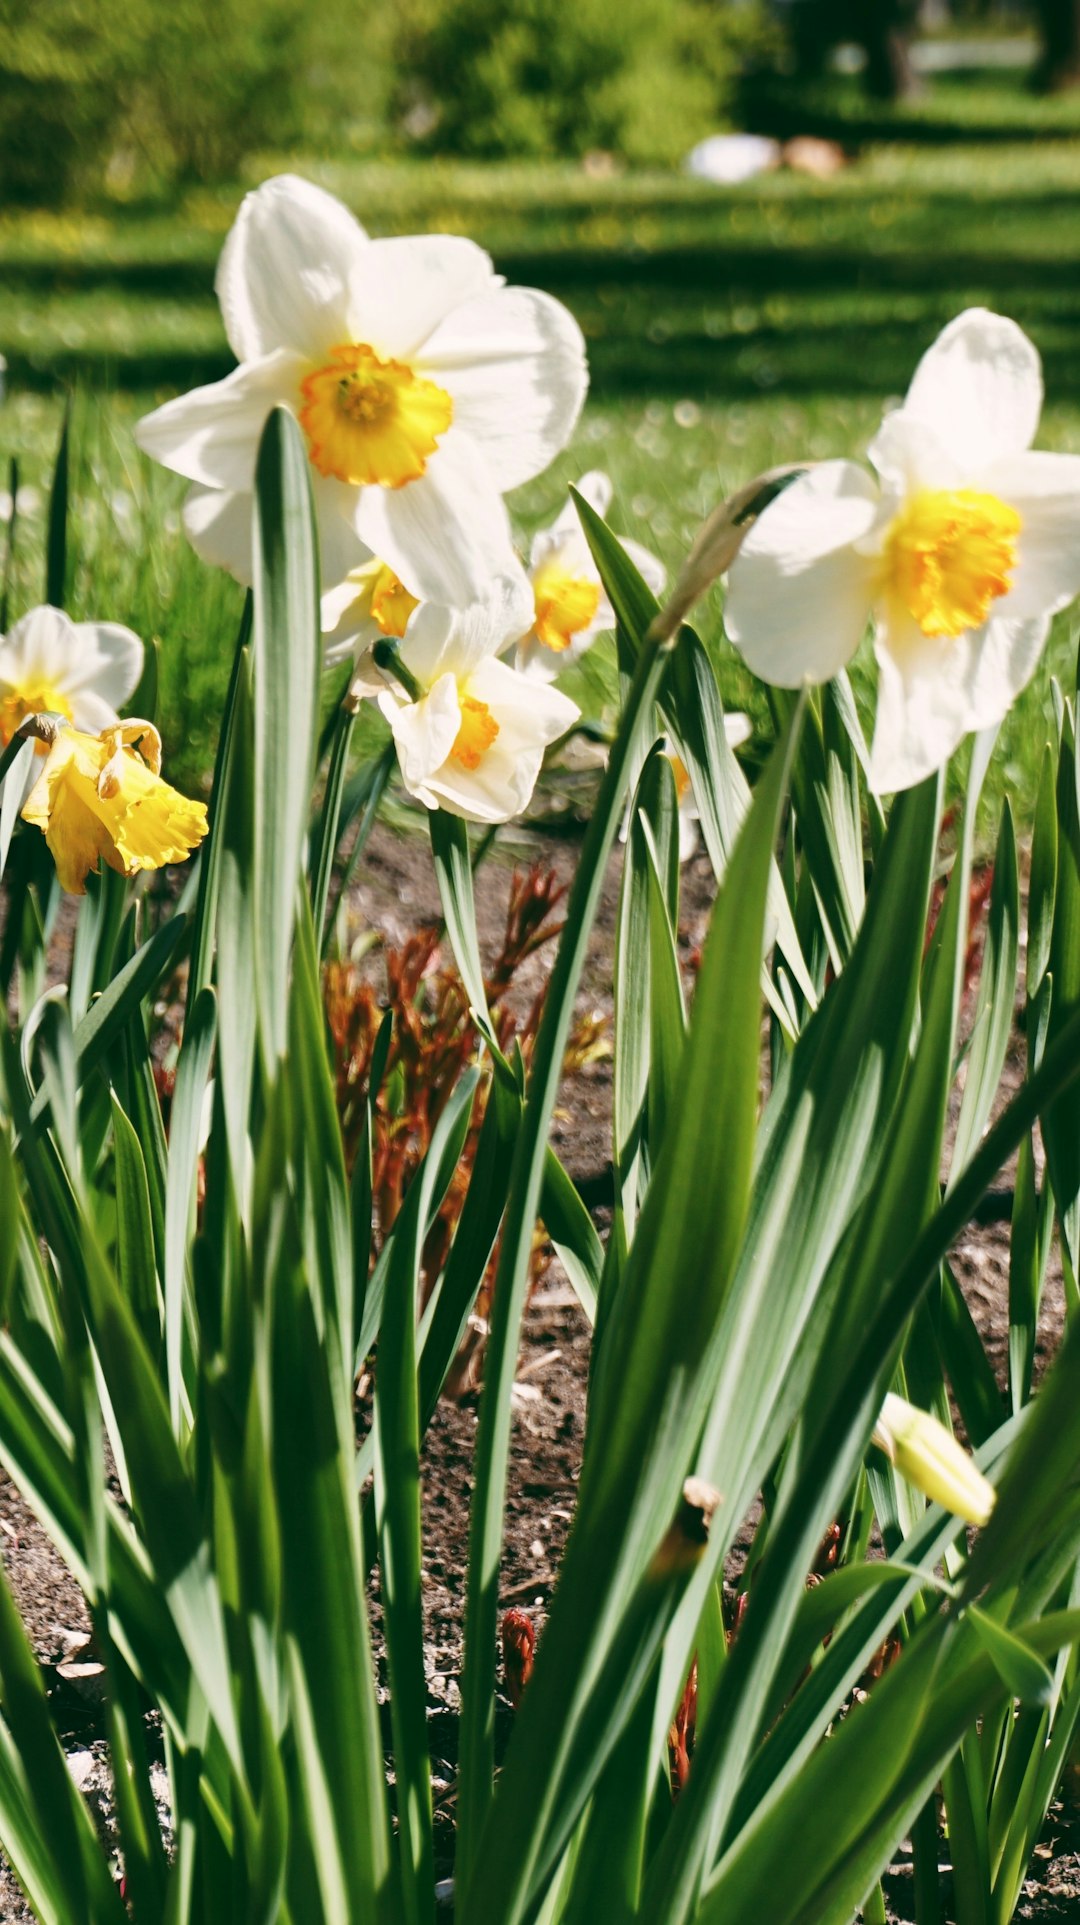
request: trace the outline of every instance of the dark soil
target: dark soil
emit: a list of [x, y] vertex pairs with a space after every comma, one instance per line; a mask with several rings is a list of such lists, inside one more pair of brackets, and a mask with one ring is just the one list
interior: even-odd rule
[[[572, 1516], [582, 1451], [589, 1344], [589, 1328], [557, 1263], [553, 1261], [527, 1308], [517, 1383], [500, 1604], [525, 1609], [541, 1631]], [[428, 1433], [423, 1456], [428, 1677], [440, 1869], [451, 1867], [457, 1710], [477, 1392], [440, 1404]], [[0, 1548], [15, 1597], [45, 1672], [72, 1771], [92, 1802], [107, 1837], [111, 1829], [111, 1798], [96, 1681], [69, 1661], [89, 1627], [80, 1593], [13, 1487], [0, 1478]], [[395, 946], [441, 912], [426, 839], [378, 826], [348, 906], [350, 938], [369, 929]], [[589, 1064], [562, 1093], [553, 1133], [558, 1152], [590, 1202], [599, 1201], [602, 1234], [610, 1144], [611, 1064], [602, 1059]], [[1017, 1917], [1046, 1924], [1080, 1918], [1080, 1802], [1070, 1777], [1045, 1829]], [[969, 1227], [953, 1255], [954, 1268], [1002, 1383], [1007, 1349], [1008, 1222]], [[579, 845], [571, 837], [522, 837], [511, 852], [498, 848], [477, 874], [476, 893], [482, 952], [493, 953], [503, 929], [513, 852], [528, 861], [539, 856], [569, 881]], [[612, 947], [621, 858], [616, 850], [607, 879], [579, 998], [582, 1011], [610, 1016]], [[711, 870], [701, 854], [684, 867], [680, 945], [689, 984], [713, 896]], [[912, 1918], [910, 1854], [899, 1851], [885, 1882], [891, 1922], [900, 1925]], [[1060, 1273], [1052, 1269], [1040, 1333], [1040, 1362], [1051, 1354], [1061, 1333], [1063, 1310]], [[7, 1868], [0, 1865], [0, 1921], [33, 1918]], [[532, 998], [550, 962], [550, 948], [528, 962], [518, 987], [524, 1001]], [[500, 1738], [505, 1738], [513, 1716], [504, 1700], [500, 1710]], [[1018, 1049], [1007, 1080], [1014, 1087], [1022, 1072]], [[376, 1643], [379, 1613], [376, 1576], [372, 1594]], [[948, 1906], [948, 1867], [942, 1868], [942, 1892]], [[163, 1773], [160, 1788], [163, 1819], [167, 1819]]]

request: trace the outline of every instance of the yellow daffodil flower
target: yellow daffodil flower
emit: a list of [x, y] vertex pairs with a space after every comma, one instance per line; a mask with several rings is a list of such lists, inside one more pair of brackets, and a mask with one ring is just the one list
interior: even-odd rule
[[23, 809], [23, 819], [44, 831], [63, 889], [83, 895], [88, 871], [98, 872], [101, 859], [124, 876], [185, 860], [207, 831], [206, 805], [187, 799], [160, 778], [161, 740], [150, 722], [126, 720], [95, 735], [66, 725], [61, 717], [29, 718], [20, 730], [47, 743], [47, 757]]

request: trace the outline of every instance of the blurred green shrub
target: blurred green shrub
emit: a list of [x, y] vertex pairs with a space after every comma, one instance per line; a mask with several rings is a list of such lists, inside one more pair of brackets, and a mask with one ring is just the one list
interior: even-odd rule
[[210, 179], [231, 173], [254, 144], [286, 141], [296, 124], [303, 83], [307, 25], [303, 0], [146, 0], [47, 0], [0, 0], [0, 182], [8, 200], [49, 204], [98, 187], [115, 157], [137, 171], [175, 180]]
[[594, 149], [610, 150], [631, 161], [663, 163], [679, 158], [698, 137], [724, 123], [744, 66], [766, 52], [771, 34], [760, 0], [621, 0], [616, 10], [609, 0], [520, 0], [510, 9], [503, 0], [412, 0], [404, 9], [398, 47], [399, 87], [432, 146], [462, 154], [505, 157], [578, 156]]
[[53, 205], [98, 192], [106, 180], [118, 191], [139, 192], [144, 186], [230, 178], [253, 150], [294, 146], [328, 154], [385, 143], [394, 125], [422, 144], [475, 156], [560, 157], [602, 148], [639, 163], [674, 161], [702, 134], [725, 124], [740, 76], [769, 44], [764, 0], [619, 0], [493, 0], [400, 0], [395, 11], [352, 0], [188, 0], [0, 0], [0, 187], [7, 201]]

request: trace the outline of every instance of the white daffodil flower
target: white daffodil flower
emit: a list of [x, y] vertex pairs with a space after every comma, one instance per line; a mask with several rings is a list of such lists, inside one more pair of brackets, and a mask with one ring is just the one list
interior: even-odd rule
[[581, 711], [558, 690], [538, 687], [496, 657], [528, 619], [527, 583], [515, 574], [492, 583], [484, 599], [461, 611], [425, 601], [414, 613], [399, 649], [395, 682], [379, 695], [379, 706], [394, 735], [404, 786], [430, 809], [442, 807], [469, 820], [487, 823], [504, 822], [522, 811], [530, 799], [547, 745], [573, 725]]
[[935, 1502], [974, 1525], [983, 1525], [988, 1521], [996, 1500], [996, 1491], [953, 1435], [938, 1419], [891, 1392], [887, 1394], [871, 1439], [886, 1455], [905, 1480]]
[[[0, 642], [0, 748], [10, 743], [17, 727], [29, 714], [57, 713], [81, 732], [96, 735], [119, 722], [118, 710], [130, 699], [142, 673], [144, 654], [142, 641], [130, 629], [114, 623], [74, 622], [59, 609], [43, 604], [24, 615]], [[28, 793], [38, 772], [32, 765], [25, 784]], [[38, 757], [47, 754], [47, 744], [36, 744]]]
[[270, 179], [245, 199], [222, 252], [215, 282], [228, 339], [240, 365], [226, 378], [167, 403], [138, 424], [136, 438], [147, 452], [195, 484], [184, 519], [199, 553], [251, 579], [250, 502], [259, 437], [270, 409], [282, 403], [295, 413], [307, 442], [326, 580], [337, 582], [363, 560], [378, 556], [416, 595], [468, 603], [511, 564], [511, 538], [502, 495], [540, 473], [568, 440], [584, 398], [587, 378], [582, 333], [564, 306], [541, 291], [506, 288], [485, 252], [465, 238], [441, 235], [372, 240], [339, 200], [294, 175]]
[[725, 617], [728, 633], [756, 673], [781, 687], [827, 681], [855, 654], [872, 611], [880, 680], [869, 780], [879, 793], [908, 787], [941, 765], [967, 733], [1000, 721], [1036, 666], [1052, 616], [1080, 591], [1080, 457], [1031, 450], [1042, 401], [1041, 365], [1034, 345], [1011, 320], [973, 308], [951, 322], [920, 361], [902, 407], [887, 415], [868, 453], [878, 480], [850, 461], [828, 460], [796, 480], [759, 516], [731, 566]]
[[[516, 668], [537, 681], [550, 682], [581, 657], [599, 633], [615, 628], [615, 618], [571, 498], [552, 525], [536, 534], [531, 545], [528, 567], [534, 603], [529, 630], [517, 643]], [[661, 562], [641, 545], [626, 538], [621, 544], [654, 594], [661, 594], [667, 574]], [[614, 491], [608, 475], [592, 470], [576, 484], [578, 492], [601, 517], [606, 514]]]

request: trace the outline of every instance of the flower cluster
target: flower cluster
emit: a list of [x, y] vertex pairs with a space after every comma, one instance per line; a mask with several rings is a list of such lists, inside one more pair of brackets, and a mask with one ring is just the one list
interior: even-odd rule
[[[294, 413], [307, 443], [323, 573], [322, 618], [328, 665], [352, 660], [351, 698], [376, 700], [394, 732], [404, 786], [420, 801], [484, 823], [503, 821], [527, 805], [546, 747], [578, 721], [578, 707], [550, 684], [615, 620], [572, 503], [533, 542], [526, 567], [514, 546], [503, 495], [543, 471], [570, 439], [588, 385], [583, 340], [563, 305], [537, 290], [506, 287], [484, 252], [466, 239], [437, 235], [373, 241], [340, 201], [288, 174], [269, 181], [246, 198], [222, 254], [216, 283], [226, 330], [240, 366], [223, 380], [167, 403], [137, 426], [141, 446], [191, 482], [184, 520], [197, 551], [249, 582], [252, 574], [252, 491], [259, 438], [271, 407], [282, 403]], [[584, 499], [604, 513], [612, 496], [608, 477], [592, 472], [579, 483]], [[658, 593], [665, 573], [648, 552], [628, 543], [633, 559]]]

